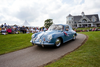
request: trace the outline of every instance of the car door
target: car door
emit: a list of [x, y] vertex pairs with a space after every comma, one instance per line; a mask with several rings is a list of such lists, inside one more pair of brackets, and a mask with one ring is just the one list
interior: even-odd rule
[[71, 34], [72, 34], [70, 29], [68, 25], [66, 26], [65, 27], [64, 36], [64, 40], [65, 42], [71, 40]]

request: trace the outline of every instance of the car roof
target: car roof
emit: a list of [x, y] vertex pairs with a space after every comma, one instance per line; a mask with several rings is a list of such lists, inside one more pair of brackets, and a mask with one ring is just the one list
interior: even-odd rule
[[52, 24], [55, 25], [60, 25], [72, 27], [70, 25], [66, 24]]
[[70, 26], [67, 24], [52, 24], [55, 25], [61, 25], [66, 26], [66, 25]]
[[52, 24], [55, 25], [63, 25], [65, 28], [65, 26], [69, 26], [69, 29], [73, 29], [72, 28], [70, 25], [66, 24]]

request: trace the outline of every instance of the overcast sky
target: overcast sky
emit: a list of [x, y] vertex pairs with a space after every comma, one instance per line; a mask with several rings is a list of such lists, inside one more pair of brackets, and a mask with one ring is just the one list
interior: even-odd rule
[[40, 27], [44, 25], [44, 21], [47, 19], [53, 19], [53, 22], [56, 24], [66, 24], [66, 16], [70, 15], [68, 14], [75, 15], [81, 15], [81, 12], [85, 12], [84, 13], [89, 15], [90, 14], [98, 14], [100, 18], [100, 0], [0, 0], [0, 24], [2, 24], [6, 23], [8, 26], [8, 24], [11, 25], [17, 24], [18, 25], [22, 25], [25, 21], [25, 20], [32, 26], [38, 26]]

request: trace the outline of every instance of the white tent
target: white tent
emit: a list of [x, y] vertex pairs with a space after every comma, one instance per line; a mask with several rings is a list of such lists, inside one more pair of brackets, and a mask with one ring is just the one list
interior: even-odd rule
[[29, 24], [26, 19], [25, 21], [22, 25], [22, 26], [29, 27], [34, 27], [34, 26]]
[[21, 25], [24, 26], [30, 26], [30, 25], [27, 21], [26, 19], [25, 22]]

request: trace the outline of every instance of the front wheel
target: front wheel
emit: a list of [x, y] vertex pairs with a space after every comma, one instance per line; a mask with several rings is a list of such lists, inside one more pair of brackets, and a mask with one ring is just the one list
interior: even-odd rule
[[61, 45], [61, 39], [59, 38], [57, 38], [55, 43], [55, 47], [60, 47]]

